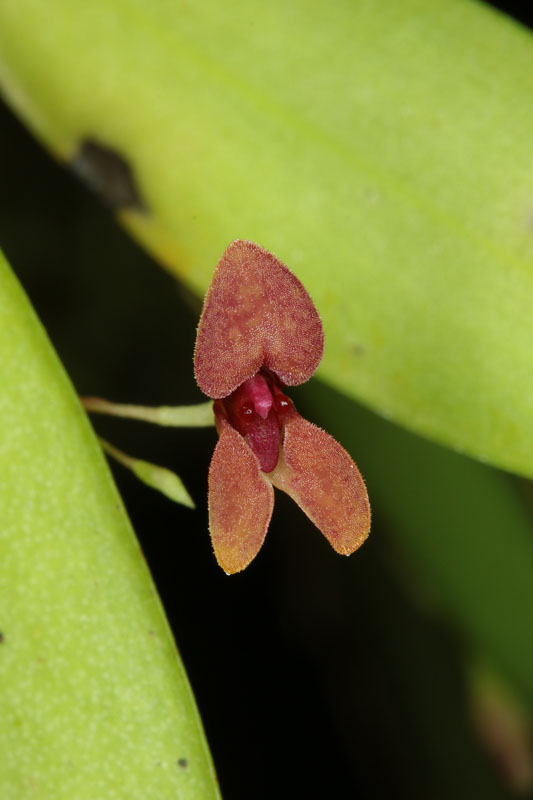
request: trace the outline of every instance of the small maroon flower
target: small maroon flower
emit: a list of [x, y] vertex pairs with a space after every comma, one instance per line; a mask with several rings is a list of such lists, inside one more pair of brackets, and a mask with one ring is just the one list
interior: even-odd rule
[[316, 370], [323, 354], [324, 340], [321, 321], [309, 295], [298, 279], [274, 256], [252, 242], [238, 240], [230, 244], [218, 264], [206, 296], [198, 330], [195, 353], [195, 376], [201, 390], [214, 400], [214, 412], [219, 438], [209, 470], [209, 515], [211, 536], [217, 562], [228, 573], [240, 572], [253, 560], [263, 543], [273, 510], [273, 485], [290, 495], [327, 538], [336, 551], [349, 556], [367, 539], [370, 525], [370, 509], [365, 484], [349, 454], [329, 435], [300, 416], [283, 389], [306, 382]]

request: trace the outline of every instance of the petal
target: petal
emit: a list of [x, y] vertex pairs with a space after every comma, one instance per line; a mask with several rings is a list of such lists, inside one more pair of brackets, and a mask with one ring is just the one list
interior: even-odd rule
[[370, 527], [370, 507], [365, 484], [355, 464], [349, 455], [329, 434], [307, 421], [293, 409], [287, 415], [285, 422], [285, 431], [281, 454], [277, 467], [269, 476], [273, 485], [289, 494], [326, 537], [335, 550], [341, 554], [348, 555], [355, 551], [367, 538]]
[[299, 280], [273, 255], [252, 242], [237, 240], [228, 247], [217, 266], [205, 300], [198, 330], [195, 353], [195, 374], [197, 382], [203, 392], [213, 399], [226, 397], [244, 381], [254, 376], [262, 366], [269, 368], [287, 385], [297, 385], [304, 382], [315, 372], [323, 353], [323, 332], [320, 319], [311, 299]]
[[257, 554], [263, 543], [272, 513], [274, 496], [272, 487], [260, 470], [258, 461], [243, 438], [226, 420], [222, 419], [219, 423], [220, 437], [213, 455], [209, 472], [209, 520], [212, 543], [218, 563], [228, 575], [244, 570]]

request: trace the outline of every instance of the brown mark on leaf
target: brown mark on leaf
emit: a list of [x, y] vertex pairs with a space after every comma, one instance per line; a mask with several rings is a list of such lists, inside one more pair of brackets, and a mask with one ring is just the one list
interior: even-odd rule
[[353, 339], [348, 342], [348, 349], [351, 355], [358, 357], [363, 357], [366, 353], [366, 346], [361, 342]]
[[177, 762], [179, 767], [184, 769], [185, 768], [188, 766], [188, 762], [187, 759], [183, 758], [179, 758]]
[[4, 643], [5, 640], [4, 635], [1, 631], [0, 633], [0, 644]]
[[72, 167], [75, 173], [108, 205], [115, 211], [128, 209], [147, 213], [147, 207], [143, 200], [139, 191], [133, 169], [126, 159], [118, 152], [92, 139], [88, 138], [83, 140], [72, 162]]

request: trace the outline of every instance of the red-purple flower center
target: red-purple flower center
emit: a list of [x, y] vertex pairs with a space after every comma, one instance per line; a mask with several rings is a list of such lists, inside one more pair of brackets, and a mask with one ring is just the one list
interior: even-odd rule
[[278, 461], [282, 427], [284, 418], [292, 403], [282, 392], [274, 375], [266, 370], [261, 370], [254, 377], [246, 381], [227, 397], [214, 403], [215, 415], [224, 414], [230, 423], [246, 440], [259, 461], [261, 470], [266, 473], [271, 472], [276, 466]]

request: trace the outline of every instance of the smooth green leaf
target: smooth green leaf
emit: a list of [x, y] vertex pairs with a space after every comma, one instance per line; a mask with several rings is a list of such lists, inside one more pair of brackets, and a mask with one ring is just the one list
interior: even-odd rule
[[219, 798], [216, 780], [192, 694], [155, 590], [99, 446], [85, 414], [40, 325], [4, 260], [0, 258], [0, 325], [2, 344], [0, 359], [0, 521], [0, 693], [2, 712], [0, 731], [0, 795], [3, 800], [30, 798], [57, 800], [103, 800], [120, 797], [165, 800]]
[[175, 502], [182, 504], [192, 509], [196, 508], [195, 504], [184, 485], [182, 480], [177, 474], [166, 468], [141, 459], [130, 456], [100, 437], [100, 442], [104, 450], [117, 461], [134, 473], [137, 478], [150, 487], [156, 489]]
[[[247, 3], [243, 1], [191, 3], [159, 0], [97, 0], [82, 4], [61, 0], [19, 0], [0, 7], [0, 73], [8, 99], [57, 156], [75, 163], [77, 171], [105, 192], [135, 235], [201, 294], [205, 291], [214, 266], [229, 241], [238, 237], [256, 240], [293, 268], [311, 292], [324, 319], [327, 345], [321, 376], [383, 414], [419, 432], [519, 473], [533, 475], [533, 374], [530, 351], [533, 338], [533, 192], [532, 38], [524, 29], [478, 3], [461, 0], [409, 0], [394, 4], [380, 0]], [[128, 182], [125, 162], [130, 165], [135, 186]], [[117, 162], [104, 147], [125, 159]]]
[[[383, 420], [318, 381], [300, 390], [303, 401], [297, 405], [312, 420], [322, 425], [346, 447], [358, 464], [366, 481], [371, 502], [385, 520], [391, 535], [391, 561], [401, 556], [397, 568], [402, 575], [420, 575], [416, 587], [425, 599], [436, 599], [445, 617], [458, 627], [470, 652], [479, 653], [533, 706], [533, 542], [531, 514], [512, 477], [415, 436]], [[405, 569], [407, 559], [415, 571]]]

